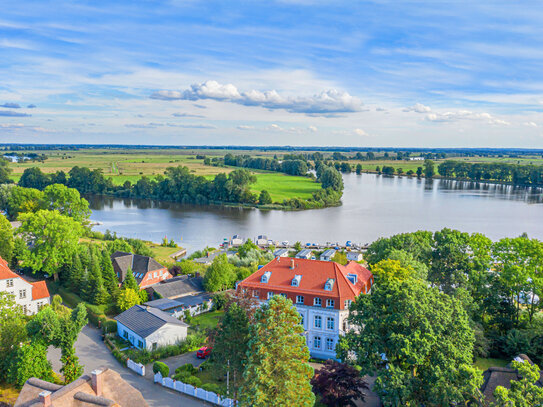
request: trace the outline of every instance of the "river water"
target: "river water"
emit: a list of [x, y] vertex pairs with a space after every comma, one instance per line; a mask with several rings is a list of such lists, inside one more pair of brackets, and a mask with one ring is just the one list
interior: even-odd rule
[[252, 238], [264, 233], [269, 239], [318, 243], [350, 241], [365, 244], [383, 236], [419, 230], [438, 230], [445, 227], [453, 228], [468, 232], [481, 232], [493, 239], [517, 236], [525, 232], [531, 237], [543, 239], [543, 189], [515, 187], [504, 185], [477, 183], [446, 180], [430, 180], [402, 177], [392, 177], [369, 174], [349, 174], [343, 176], [345, 188], [341, 206], [317, 210], [295, 211], [267, 211], [227, 207], [186, 205], [175, 203], [93, 196], [89, 198], [92, 211], [91, 220], [101, 222], [93, 229], [104, 232], [107, 228], [121, 236], [132, 237], [160, 242], [164, 236], [175, 241], [190, 252], [208, 246], [216, 246], [226, 238], [238, 233], [245, 238]]

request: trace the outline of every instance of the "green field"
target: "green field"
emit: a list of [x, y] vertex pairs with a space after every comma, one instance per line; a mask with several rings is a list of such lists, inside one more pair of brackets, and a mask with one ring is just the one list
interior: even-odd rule
[[503, 359], [485, 358], [476, 358], [476, 360], [474, 364], [479, 370], [484, 371], [491, 367], [503, 367], [507, 366], [508, 363], [509, 365], [509, 361]]
[[[164, 174], [166, 168], [174, 166], [185, 166], [196, 175], [202, 175], [209, 179], [220, 173], [229, 173], [236, 168], [207, 166], [203, 164], [203, 159], [196, 159], [196, 154], [203, 154], [209, 157], [218, 156], [222, 157], [227, 152], [223, 150], [190, 151], [182, 150], [91, 150], [67, 151], [36, 151], [45, 154], [49, 157], [44, 163], [36, 162], [11, 163], [10, 167], [14, 170], [10, 177], [17, 182], [25, 169], [32, 167], [40, 167], [44, 173], [53, 173], [61, 170], [67, 173], [73, 166], [87, 167], [91, 169], [101, 169], [104, 175], [110, 177], [115, 185], [122, 185], [126, 180], [135, 183], [144, 175], [152, 178], [160, 174]], [[312, 193], [320, 189], [320, 185], [307, 177], [291, 176], [279, 173], [251, 170], [257, 177], [257, 182], [251, 186], [252, 192], [258, 194], [263, 190], [267, 190], [270, 194], [273, 201], [281, 203], [284, 199], [297, 198], [307, 199], [311, 197]], [[250, 153], [255, 156], [268, 156], [268, 153], [241, 151], [235, 153]]]

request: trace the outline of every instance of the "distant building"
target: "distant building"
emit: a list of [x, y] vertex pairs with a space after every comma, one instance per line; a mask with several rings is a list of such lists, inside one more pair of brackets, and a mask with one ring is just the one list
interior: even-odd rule
[[22, 307], [23, 312], [27, 315], [31, 315], [35, 314], [45, 305], [50, 304], [50, 295], [45, 281], [29, 282], [17, 274], [10, 270], [7, 261], [0, 257], [0, 291], [6, 292], [13, 295], [14, 300], [18, 305]]
[[189, 311], [191, 316], [197, 315], [211, 310], [213, 303], [212, 299], [213, 295], [211, 294], [201, 294], [199, 295], [189, 295], [174, 299], [163, 298], [147, 302], [144, 305], [161, 310], [171, 315], [176, 318], [182, 317], [187, 310]]
[[[481, 391], [485, 399], [485, 405], [490, 405], [496, 401], [494, 397], [494, 392], [499, 385], [507, 389], [511, 389], [511, 381], [517, 381], [521, 379], [520, 375], [516, 369], [512, 368], [511, 363], [506, 367], [491, 367], [483, 373], [483, 384], [481, 388]], [[533, 364], [533, 363], [528, 356], [521, 354], [514, 358], [515, 361]], [[540, 376], [538, 380], [535, 384], [539, 387], [543, 387], [543, 371], [540, 371]]]
[[117, 334], [139, 349], [153, 350], [159, 347], [175, 344], [187, 337], [188, 325], [167, 313], [155, 308], [147, 306], [136, 305], [118, 315], [114, 318], [117, 322]]
[[336, 250], [332, 249], [328, 249], [321, 254], [319, 258], [322, 261], [331, 261], [336, 252]]
[[218, 256], [222, 254], [224, 254], [224, 252], [220, 250], [216, 250], [212, 252], [208, 252], [206, 256], [198, 258], [193, 259], [194, 262], [200, 264], [207, 265], [211, 265], [214, 259]]
[[142, 289], [172, 277], [167, 268], [163, 266], [151, 257], [139, 255], [131, 253], [117, 251], [111, 255], [112, 264], [120, 284], [125, 280], [129, 269], [131, 270], [141, 290]]
[[295, 257], [299, 259], [311, 259], [311, 258], [313, 255], [312, 251], [309, 249], [304, 249], [297, 253]]
[[242, 237], [241, 236], [236, 234], [237, 235], [232, 236], [231, 240], [230, 241], [230, 245], [233, 246], [239, 246], [243, 245], [244, 241]]
[[335, 348], [341, 336], [350, 328], [347, 321], [350, 304], [362, 293], [369, 293], [373, 284], [373, 276], [371, 272], [359, 264], [351, 261], [345, 266], [332, 262], [302, 259], [292, 259], [276, 258], [253, 274], [238, 284], [238, 289], [242, 290], [263, 302], [269, 300], [275, 295], [281, 295], [291, 300], [296, 307], [301, 316], [307, 342], [311, 356], [324, 359], [336, 358]]
[[139, 407], [150, 407], [140, 392], [122, 379], [119, 373], [107, 368], [92, 371], [91, 376], [83, 375], [71, 383], [63, 386], [51, 383], [35, 378], [28, 379], [22, 388], [14, 407], [83, 407], [102, 406], [118, 407], [122, 406]]
[[204, 292], [203, 282], [203, 278], [198, 275], [192, 277], [188, 275], [181, 275], [165, 280], [146, 289], [150, 298], [157, 299], [161, 298], [174, 299], [190, 295], [196, 295]]
[[355, 261], [358, 262], [363, 260], [363, 256], [362, 253], [353, 251], [349, 251], [348, 253], [347, 251], [347, 260], [351, 261]]
[[273, 254], [275, 258], [276, 257], [288, 257], [289, 255], [289, 251], [290, 250], [282, 248], [284, 249], [279, 249], [275, 250]]
[[268, 245], [268, 239], [266, 235], [259, 235], [255, 240], [255, 244], [262, 247], [267, 247]]
[[420, 157], [409, 157], [409, 160], [412, 161], [424, 161], [425, 159], [426, 158], [422, 157], [418, 156]]

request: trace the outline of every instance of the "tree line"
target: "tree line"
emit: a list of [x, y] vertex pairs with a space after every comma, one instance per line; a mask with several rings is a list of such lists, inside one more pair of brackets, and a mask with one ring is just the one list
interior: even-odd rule
[[[51, 174], [44, 174], [39, 167], [26, 168], [18, 183], [19, 187], [41, 191], [55, 184], [60, 184], [76, 190], [82, 194], [101, 194], [129, 198], [153, 199], [192, 204], [229, 203], [237, 204], [266, 205], [272, 204], [272, 200], [269, 192], [264, 190], [257, 194], [251, 192], [251, 186], [256, 180], [256, 176], [244, 168], [237, 169], [227, 174], [222, 173], [217, 175], [211, 180], [192, 174], [188, 168], [180, 166], [167, 168], [164, 175], [158, 175], [153, 178], [142, 176], [134, 185], [129, 181], [117, 186], [98, 169], [92, 170], [88, 168], [75, 166], [67, 174], [62, 171]], [[312, 198], [308, 199], [297, 198], [273, 203], [276, 205], [299, 209], [310, 208], [317, 208], [337, 204], [342, 197], [342, 187], [337, 181], [329, 182], [334, 175], [326, 174], [324, 184], [318, 177], [316, 181], [322, 183], [322, 189], [314, 193]], [[36, 194], [36, 192], [24, 192], [28, 194]], [[338, 172], [335, 177], [342, 177]]]

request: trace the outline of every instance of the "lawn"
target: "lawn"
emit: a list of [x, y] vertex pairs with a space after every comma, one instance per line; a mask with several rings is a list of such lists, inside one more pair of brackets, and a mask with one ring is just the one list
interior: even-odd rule
[[311, 198], [312, 194], [321, 188], [320, 184], [307, 177], [297, 176], [291, 176], [280, 173], [256, 173], [257, 182], [251, 185], [251, 192], [258, 194], [263, 190], [267, 190], [270, 194], [273, 201], [281, 203], [283, 200], [297, 197], [298, 198], [306, 199]]
[[491, 367], [504, 367], [511, 362], [503, 359], [485, 358], [477, 358], [474, 364], [479, 370], [484, 371]]
[[219, 310], [215, 311], [212, 311], [201, 314], [193, 318], [191, 322], [191, 326], [196, 327], [194, 326], [198, 326], [201, 328], [211, 328], [211, 329], [216, 327], [220, 319], [223, 315], [225, 311]]

